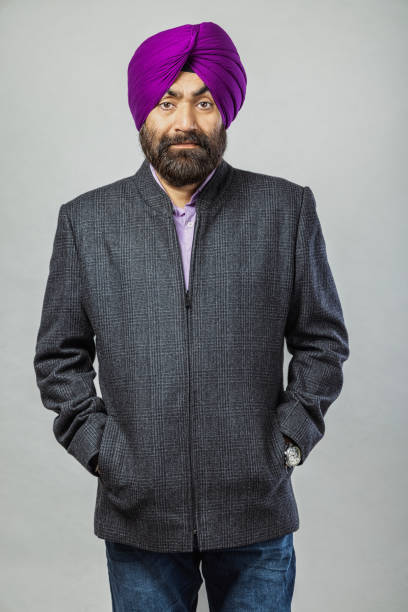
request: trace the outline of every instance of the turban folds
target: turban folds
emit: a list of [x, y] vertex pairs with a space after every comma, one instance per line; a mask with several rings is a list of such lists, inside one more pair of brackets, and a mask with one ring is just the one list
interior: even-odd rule
[[187, 24], [157, 33], [148, 38], [137, 48], [128, 65], [128, 98], [129, 106], [137, 128], [139, 131], [146, 118], [175, 80], [186, 64], [191, 71], [196, 73], [209, 89], [221, 116], [225, 129], [234, 120], [244, 101], [246, 92], [247, 77], [236, 48], [225, 30], [213, 22], [203, 22], [199, 24]]

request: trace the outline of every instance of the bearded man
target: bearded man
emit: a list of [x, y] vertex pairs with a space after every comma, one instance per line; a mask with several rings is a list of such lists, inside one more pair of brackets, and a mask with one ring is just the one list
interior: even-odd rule
[[[292, 535], [300, 526], [292, 484], [293, 471], [300, 468], [325, 433], [325, 413], [340, 393], [343, 382], [342, 364], [349, 356], [348, 336], [311, 188], [280, 177], [237, 169], [225, 160], [226, 131], [244, 103], [248, 79], [236, 48], [226, 31], [212, 21], [175, 27], [150, 36], [136, 50], [128, 66], [128, 100], [145, 158], [135, 174], [81, 194], [60, 206], [34, 361], [43, 406], [57, 413], [53, 428], [57, 440], [98, 482], [93, 532], [105, 542], [113, 610], [196, 610], [199, 590], [204, 580], [210, 611], [290, 611], [297, 565]], [[283, 386], [284, 341], [291, 355], [287, 387]], [[97, 352], [101, 398], [95, 393], [93, 363]]]

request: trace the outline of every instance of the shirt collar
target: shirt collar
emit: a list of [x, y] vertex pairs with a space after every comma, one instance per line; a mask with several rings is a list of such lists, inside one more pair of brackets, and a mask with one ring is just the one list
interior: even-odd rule
[[[186, 212], [197, 209], [197, 213], [208, 219], [217, 214], [225, 203], [227, 197], [231, 197], [232, 192], [236, 194], [236, 181], [234, 180], [237, 170], [222, 157], [212, 177], [198, 193], [193, 207], [190, 206]], [[129, 181], [129, 186], [134, 196], [154, 214], [172, 219], [174, 216], [174, 208], [171, 199], [164, 189], [160, 187], [154, 177], [149, 165], [149, 160], [145, 157], [140, 166], [135, 173], [128, 177]]]
[[[185, 206], [194, 206], [194, 201], [197, 195], [204, 187], [208, 182], [216, 171], [217, 167], [216, 166], [199, 186], [193, 194], [190, 200]], [[165, 190], [159, 179], [155, 170], [151, 163], [149, 163], [150, 169], [155, 179], [162, 189]], [[172, 202], [174, 212], [178, 214], [183, 212], [181, 208], [182, 207], [178, 207]]]

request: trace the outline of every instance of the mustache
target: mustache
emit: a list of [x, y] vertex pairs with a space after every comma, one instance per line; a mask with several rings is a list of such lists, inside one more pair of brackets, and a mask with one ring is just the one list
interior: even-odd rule
[[176, 137], [172, 139], [166, 139], [162, 141], [161, 145], [163, 149], [167, 148], [173, 145], [190, 143], [198, 145], [203, 148], [207, 147], [206, 139], [203, 137], [201, 137], [194, 135], [190, 136], [184, 136]]
[[183, 139], [177, 139], [170, 141], [162, 142], [159, 146], [158, 151], [158, 155], [162, 155], [167, 153], [170, 149], [173, 144], [175, 145], [179, 144], [190, 143], [196, 144], [200, 148], [208, 153], [209, 153], [209, 148], [207, 144], [203, 142], [198, 139], [190, 138], [185, 138]]
[[187, 143], [200, 144], [200, 140], [196, 138], [185, 138], [181, 140], [181, 139], [174, 140], [170, 142], [170, 145], [182, 144]]

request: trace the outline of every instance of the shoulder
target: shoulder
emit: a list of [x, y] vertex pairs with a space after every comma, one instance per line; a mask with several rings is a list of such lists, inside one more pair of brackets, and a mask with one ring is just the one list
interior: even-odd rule
[[289, 179], [280, 176], [247, 170], [239, 168], [234, 168], [234, 175], [235, 183], [244, 187], [249, 187], [258, 192], [263, 192], [286, 193], [298, 196], [303, 194], [304, 186]]
[[280, 222], [284, 224], [286, 220], [291, 221], [298, 219], [302, 205], [305, 191], [307, 188], [296, 182], [287, 178], [275, 175], [236, 168], [234, 168], [233, 192], [237, 199], [246, 201], [251, 206], [256, 206], [257, 211], [273, 211], [281, 215]]
[[108, 209], [113, 207], [117, 207], [119, 201], [128, 193], [131, 175], [100, 186], [88, 190], [77, 195], [60, 205], [60, 213], [65, 214], [73, 221], [80, 218], [85, 219], [89, 217], [94, 218], [96, 213], [101, 209]]

